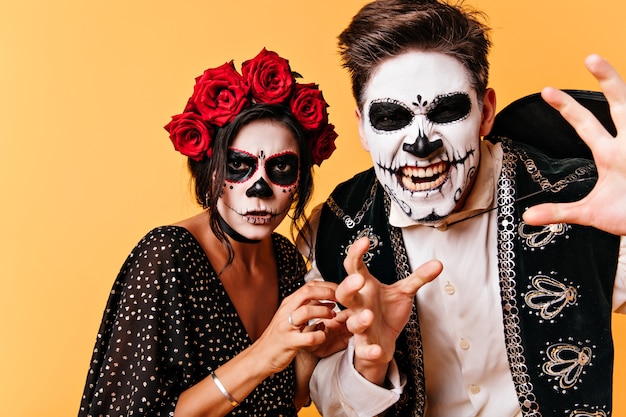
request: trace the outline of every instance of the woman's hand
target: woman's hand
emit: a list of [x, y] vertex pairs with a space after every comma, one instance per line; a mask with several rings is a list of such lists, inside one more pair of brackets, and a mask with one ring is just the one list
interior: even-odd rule
[[[335, 294], [336, 284], [324, 281], [312, 281], [307, 283], [283, 300], [269, 325], [252, 347], [270, 367], [270, 372], [275, 373], [284, 369], [293, 359], [298, 351], [303, 348], [314, 351], [328, 340], [324, 326], [316, 325], [308, 326], [310, 320], [331, 320], [335, 318]], [[333, 341], [333, 348], [319, 348], [320, 354], [334, 348], [338, 350], [336, 341]]]

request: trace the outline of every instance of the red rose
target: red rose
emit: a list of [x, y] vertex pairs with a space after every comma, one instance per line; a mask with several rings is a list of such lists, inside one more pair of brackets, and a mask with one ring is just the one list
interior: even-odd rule
[[311, 151], [313, 163], [319, 166], [321, 165], [322, 161], [329, 158], [336, 148], [334, 141], [338, 136], [334, 129], [334, 125], [328, 123], [324, 128], [311, 139]]
[[197, 78], [192, 97], [190, 98], [190, 102], [201, 115], [204, 120], [220, 127], [233, 120], [236, 115], [249, 104], [248, 99], [249, 88], [244, 79], [235, 69], [232, 61], [216, 68], [208, 69], [201, 76]]
[[193, 159], [199, 162], [203, 158], [205, 154], [211, 157], [212, 150], [211, 145], [213, 130], [203, 121], [201, 116], [192, 112], [187, 112], [173, 116], [171, 121], [164, 128], [170, 133], [170, 137], [175, 149], [184, 155]]
[[296, 84], [295, 90], [290, 103], [291, 110], [298, 122], [307, 130], [317, 130], [326, 124], [328, 116], [327, 111], [328, 104], [323, 98], [322, 93], [315, 84]]
[[242, 66], [242, 73], [250, 88], [253, 97], [258, 103], [276, 104], [280, 104], [286, 101], [290, 94], [295, 80], [292, 74], [287, 60], [281, 57], [277, 53], [264, 49], [254, 58], [243, 63]]

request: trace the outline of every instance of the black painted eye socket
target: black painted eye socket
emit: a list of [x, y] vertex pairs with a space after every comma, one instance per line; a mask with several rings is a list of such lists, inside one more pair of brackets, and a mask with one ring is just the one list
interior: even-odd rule
[[386, 131], [391, 131], [398, 130], [407, 126], [410, 124], [413, 118], [413, 113], [407, 108], [397, 103], [389, 102], [375, 102], [371, 104], [369, 111], [369, 117], [372, 127], [377, 130]]
[[441, 124], [448, 123], [460, 120], [467, 116], [471, 110], [471, 101], [468, 95], [464, 93], [454, 93], [454, 94], [442, 97], [437, 100], [432, 108], [427, 112], [427, 118], [434, 123]]
[[253, 175], [257, 168], [258, 163], [256, 158], [249, 154], [234, 150], [228, 150], [227, 157], [226, 174], [225, 179], [232, 182], [240, 182], [244, 181]]
[[298, 177], [299, 158], [296, 154], [290, 153], [285, 153], [267, 159], [265, 163], [266, 171], [268, 177], [271, 182], [283, 186], [287, 186], [296, 182]]

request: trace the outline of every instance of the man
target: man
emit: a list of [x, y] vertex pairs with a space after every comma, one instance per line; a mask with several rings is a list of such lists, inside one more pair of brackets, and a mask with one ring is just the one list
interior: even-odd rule
[[[607, 416], [611, 414], [612, 348], [610, 321], [612, 311], [626, 311], [626, 240], [619, 237], [626, 234], [626, 139], [610, 135], [594, 117], [567, 94], [550, 88], [543, 90], [543, 98], [562, 113], [591, 148], [596, 163], [582, 159], [552, 160], [534, 148], [503, 138], [480, 140], [491, 131], [496, 111], [495, 91], [487, 87], [489, 38], [479, 13], [431, 0], [377, 0], [363, 7], [339, 38], [343, 61], [351, 76], [362, 146], [371, 153], [374, 167], [339, 186], [316, 214], [318, 223], [311, 279], [318, 277], [342, 283], [335, 294], [351, 315], [346, 324], [354, 335], [348, 349], [319, 362], [311, 382], [313, 400], [324, 415], [449, 416]], [[598, 56], [590, 56], [585, 63], [605, 91], [618, 132], [626, 123], [626, 86], [611, 66]], [[347, 253], [343, 266], [336, 253]]]

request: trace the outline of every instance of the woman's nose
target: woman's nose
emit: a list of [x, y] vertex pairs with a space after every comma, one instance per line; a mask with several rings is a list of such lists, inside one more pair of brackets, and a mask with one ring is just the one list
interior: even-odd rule
[[265, 198], [273, 196], [273, 191], [267, 182], [261, 177], [251, 187], [246, 190], [246, 196], [249, 197]]

